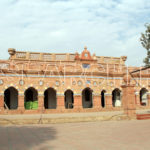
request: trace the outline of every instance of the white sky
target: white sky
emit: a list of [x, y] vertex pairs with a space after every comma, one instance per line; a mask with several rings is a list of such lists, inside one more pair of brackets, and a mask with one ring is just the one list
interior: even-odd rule
[[126, 65], [138, 66], [143, 65], [143, 60], [146, 55], [146, 50], [141, 45], [139, 40], [141, 33], [145, 31], [144, 23], [150, 22], [150, 0], [0, 0], [0, 59], [8, 59], [9, 56], [7, 52], [8, 48], [14, 48], [21, 51], [31, 51], [57, 53], [55, 52], [74, 53], [77, 51], [80, 53], [86, 45], [91, 53], [96, 53], [97, 56], [122, 56], [126, 55], [128, 57]]

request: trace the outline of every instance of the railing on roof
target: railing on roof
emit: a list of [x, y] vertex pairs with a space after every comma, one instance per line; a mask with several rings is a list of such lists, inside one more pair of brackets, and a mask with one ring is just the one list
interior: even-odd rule
[[9, 51], [10, 55], [10, 59], [17, 60], [34, 60], [39, 61], [37, 60], [42, 61], [74, 61], [75, 55], [76, 54], [62, 53], [43, 53], [29, 52], [25, 52], [17, 51], [13, 52], [13, 53]]

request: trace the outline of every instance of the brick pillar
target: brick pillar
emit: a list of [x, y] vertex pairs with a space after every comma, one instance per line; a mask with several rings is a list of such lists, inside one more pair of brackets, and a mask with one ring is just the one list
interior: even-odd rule
[[58, 95], [57, 98], [57, 108], [58, 110], [62, 110], [65, 109], [64, 95]]
[[45, 109], [44, 106], [44, 95], [42, 94], [41, 93], [38, 97], [38, 110], [43, 111]]
[[148, 105], [149, 107], [150, 105], [150, 93], [147, 93]]
[[0, 95], [0, 111], [3, 110], [4, 110], [4, 95]]
[[136, 106], [140, 106], [141, 105], [140, 102], [140, 97], [139, 92], [135, 92], [135, 100]]
[[93, 108], [101, 108], [101, 95], [93, 95]]
[[22, 111], [24, 111], [25, 110], [24, 105], [24, 94], [19, 94], [18, 97], [18, 109]]
[[130, 117], [130, 118], [134, 118], [136, 117], [136, 113], [135, 109], [136, 111], [135, 98], [135, 94], [134, 85], [122, 85], [122, 91], [123, 95], [122, 99], [124, 111], [124, 113]]
[[105, 104], [106, 108], [112, 108], [112, 94], [106, 93], [105, 94]]
[[82, 107], [82, 96], [80, 95], [74, 95], [74, 108], [77, 109], [81, 109]]

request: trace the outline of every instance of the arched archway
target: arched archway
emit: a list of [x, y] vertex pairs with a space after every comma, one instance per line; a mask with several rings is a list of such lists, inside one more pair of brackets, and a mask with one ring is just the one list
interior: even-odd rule
[[148, 104], [147, 95], [148, 90], [146, 88], [142, 88], [140, 91], [140, 103], [142, 106], [146, 106]]
[[121, 106], [121, 91], [117, 88], [118, 89], [114, 89], [112, 92], [112, 101], [113, 107], [117, 107]]
[[92, 100], [93, 102], [92, 97], [92, 90], [89, 88], [85, 88], [82, 92], [82, 107], [85, 108], [92, 108], [93, 107], [93, 103]]
[[104, 90], [102, 90], [101, 93], [101, 105], [104, 109], [105, 105], [105, 95], [106, 91]]
[[65, 97], [64, 99], [65, 101], [65, 108], [68, 109], [72, 109], [73, 108], [74, 100], [74, 95], [72, 90], [68, 90], [64, 93]]
[[10, 87], [4, 91], [4, 108], [7, 109], [17, 109], [18, 107], [18, 90], [17, 89], [13, 87]]
[[25, 94], [24, 100], [25, 102], [25, 109], [37, 109], [38, 107], [38, 92], [35, 88], [31, 87], [27, 89], [24, 94]]
[[44, 95], [44, 105], [45, 109], [56, 109], [57, 105], [56, 95], [56, 91], [52, 88], [47, 88], [49, 89], [45, 90]]

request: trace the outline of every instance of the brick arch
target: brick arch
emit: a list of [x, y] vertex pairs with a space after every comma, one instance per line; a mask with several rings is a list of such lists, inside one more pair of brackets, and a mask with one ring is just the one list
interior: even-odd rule
[[44, 105], [45, 109], [56, 109], [57, 105], [57, 90], [56, 89], [52, 87], [48, 87], [48, 88], [44, 90]]
[[3, 90], [3, 94], [5, 90], [11, 87], [12, 87], [18, 90], [19, 92], [19, 89], [16, 85], [13, 84], [9, 85], [4, 86]]
[[24, 99], [25, 105], [25, 109], [33, 109], [33, 108], [32, 105], [33, 107], [32, 103], [38, 103], [38, 90], [36, 88], [32, 87], [28, 87], [24, 92]]
[[91, 89], [91, 88], [87, 86], [88, 87], [85, 87], [82, 91], [86, 89], [89, 89], [93, 94], [93, 89]]
[[112, 89], [112, 93], [114, 90], [117, 90], [121, 92], [121, 88], [119, 87], [120, 88], [116, 87]]
[[93, 106], [93, 90], [89, 87], [87, 87], [83, 89], [82, 92], [82, 107], [85, 108], [92, 108]]
[[32, 88], [36, 90], [38, 93], [38, 89], [36, 87], [32, 86], [27, 86], [29, 87], [25, 87], [23, 91], [25, 92], [27, 89]]
[[143, 107], [144, 106], [148, 105], [148, 99], [147, 95], [148, 91], [144, 86], [143, 88], [141, 88], [139, 92], [140, 98], [140, 103]]
[[68, 89], [64, 92], [64, 96], [65, 108], [68, 109], [72, 109], [74, 104], [74, 94], [73, 90], [69, 89]]
[[104, 108], [106, 104], [105, 95], [106, 91], [107, 92], [105, 89], [102, 89], [101, 92], [101, 107], [103, 107]]
[[11, 87], [6, 88], [4, 92], [4, 108], [7, 109], [17, 109], [18, 107], [18, 93], [19, 93], [17, 89], [13, 86], [9, 86]]
[[115, 88], [112, 92], [112, 101], [113, 107], [116, 107], [121, 106], [121, 90], [119, 88]]
[[63, 91], [64, 93], [69, 90], [73, 92], [73, 89], [69, 88], [65, 88]]
[[146, 90], [144, 91], [148, 92], [148, 89], [144, 87], [143, 87], [138, 91], [140, 92], [142, 90]]
[[43, 93], [44, 92], [49, 89], [51, 89], [55, 91], [57, 94], [57, 89], [53, 87], [48, 87], [45, 89], [44, 89]]

